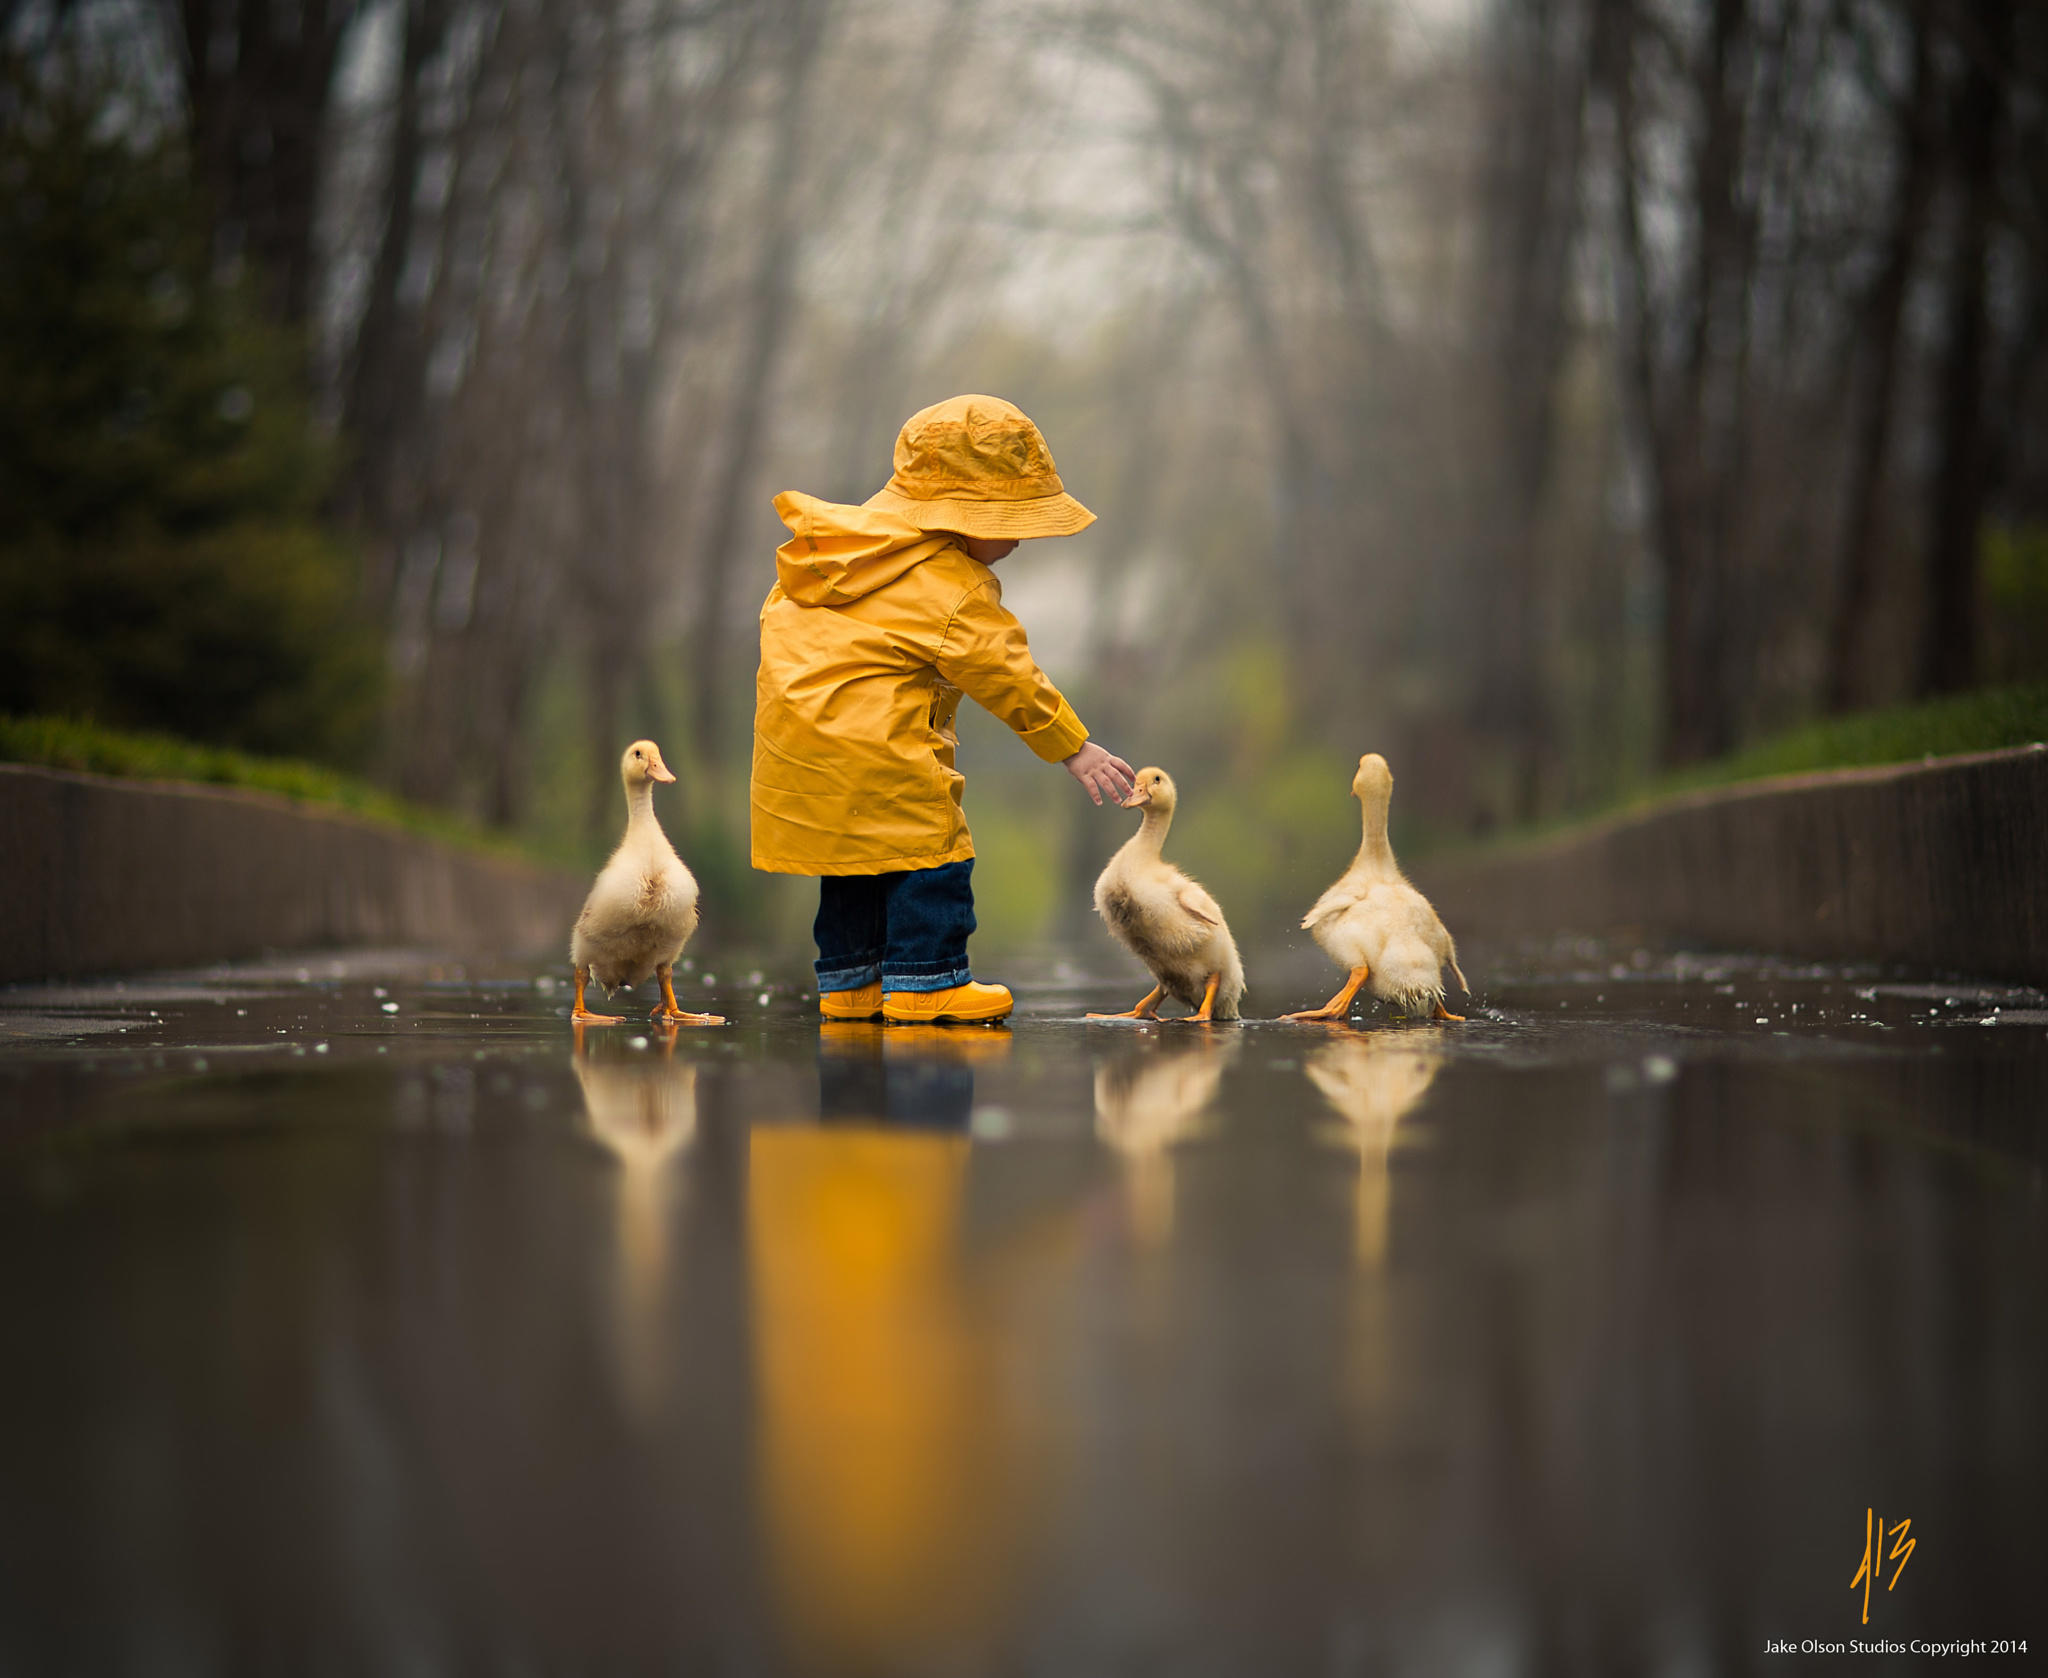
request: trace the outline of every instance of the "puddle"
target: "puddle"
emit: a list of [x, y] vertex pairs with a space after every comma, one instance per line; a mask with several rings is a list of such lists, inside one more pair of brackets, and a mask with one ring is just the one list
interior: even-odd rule
[[1081, 1012], [1128, 1005], [1129, 979], [1056, 958], [1022, 969], [1019, 1014], [1003, 1028], [823, 1026], [800, 982], [729, 961], [685, 977], [684, 1003], [733, 1016], [725, 1029], [571, 1031], [556, 975], [350, 957], [0, 998], [0, 1309], [14, 1332], [0, 1446], [0, 1670], [643, 1670], [1008, 1673], [1745, 1668], [1769, 1636], [1847, 1636], [1866, 1508], [1912, 1518], [1922, 1544], [1868, 1634], [2026, 1634], [2038, 1589], [2048, 1306], [2048, 1008], [2038, 992], [1726, 957], [1573, 949], [1486, 977], [1465, 1026], [1369, 1015], [1350, 1025], [1088, 1025]]

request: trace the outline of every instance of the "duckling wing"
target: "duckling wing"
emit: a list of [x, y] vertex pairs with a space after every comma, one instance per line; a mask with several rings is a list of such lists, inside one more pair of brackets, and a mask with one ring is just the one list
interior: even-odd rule
[[1222, 910], [1211, 895], [1196, 882], [1189, 880], [1182, 884], [1177, 894], [1177, 901], [1183, 910], [1208, 928], [1214, 929], [1223, 926]]
[[1303, 918], [1301, 925], [1304, 930], [1313, 930], [1323, 923], [1346, 912], [1358, 904], [1370, 888], [1370, 883], [1348, 872], [1324, 892]]
[[[1157, 877], [1105, 879], [1098, 891], [1097, 908], [1115, 935], [1156, 974], [1162, 966], [1182, 961], [1214, 937], [1222, 913], [1203, 890], [1183, 877], [1163, 879]], [[1186, 899], [1190, 893], [1203, 911], [1198, 914]]]

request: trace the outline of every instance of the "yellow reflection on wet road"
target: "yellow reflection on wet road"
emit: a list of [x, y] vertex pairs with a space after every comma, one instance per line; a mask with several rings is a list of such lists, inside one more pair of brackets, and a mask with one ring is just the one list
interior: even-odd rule
[[1327, 1102], [1346, 1123], [1339, 1136], [1358, 1152], [1359, 1170], [1355, 1206], [1355, 1253], [1361, 1269], [1378, 1270], [1384, 1263], [1388, 1237], [1390, 1190], [1387, 1161], [1400, 1121], [1421, 1101], [1445, 1060], [1440, 1030], [1347, 1033], [1317, 1047], [1308, 1056], [1305, 1071]]
[[777, 1620], [802, 1668], [851, 1672], [890, 1670], [913, 1651], [955, 1649], [983, 1638], [1002, 1613], [1002, 1590], [1031, 1505], [1025, 1429], [1003, 1387], [999, 1333], [981, 1317], [995, 1302], [974, 1296], [960, 1247], [970, 1143], [964, 1135], [919, 1130], [761, 1125], [749, 1136], [748, 1243], [757, 1398], [759, 1498]]

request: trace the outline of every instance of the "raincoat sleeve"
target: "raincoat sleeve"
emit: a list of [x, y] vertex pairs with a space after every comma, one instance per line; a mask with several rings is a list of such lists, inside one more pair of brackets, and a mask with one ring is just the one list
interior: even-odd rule
[[982, 583], [964, 596], [951, 619], [934, 661], [939, 673], [1012, 729], [1035, 754], [1046, 762], [1059, 762], [1072, 755], [1089, 737], [1085, 726], [1031, 657], [1023, 627], [1001, 603], [992, 583]]

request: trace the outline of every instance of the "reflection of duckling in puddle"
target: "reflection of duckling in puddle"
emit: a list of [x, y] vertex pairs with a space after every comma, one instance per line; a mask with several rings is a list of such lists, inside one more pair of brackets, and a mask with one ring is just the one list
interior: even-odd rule
[[827, 1021], [820, 1026], [818, 1061], [822, 1120], [863, 1121], [943, 1129], [965, 1129], [974, 1104], [974, 1067], [999, 1064], [1009, 1057], [1014, 1041], [1007, 1028]]
[[662, 1344], [670, 1233], [670, 1170], [697, 1130], [696, 1064], [675, 1061], [676, 1030], [663, 1030], [658, 1054], [602, 1052], [594, 1058], [580, 1041], [572, 1062], [584, 1099], [592, 1136], [613, 1156], [619, 1168], [617, 1213], [620, 1264], [618, 1298], [620, 1376], [630, 1405], [642, 1417], [653, 1413], [662, 1377], [657, 1364]]
[[1094, 1085], [1097, 1136], [1127, 1158], [1131, 1216], [1141, 1246], [1161, 1248], [1172, 1234], [1175, 1182], [1171, 1148], [1202, 1132], [1204, 1117], [1216, 1097], [1223, 1074], [1239, 1052], [1240, 1038], [1203, 1038], [1147, 1044], [1143, 1051], [1097, 1060]]
[[1333, 1109], [1346, 1121], [1341, 1138], [1358, 1152], [1360, 1167], [1356, 1206], [1356, 1254], [1361, 1267], [1376, 1269], [1383, 1264], [1387, 1242], [1389, 1197], [1388, 1157], [1399, 1121], [1421, 1101], [1445, 1060], [1440, 1029], [1349, 1034], [1318, 1046], [1308, 1057], [1305, 1072]]

